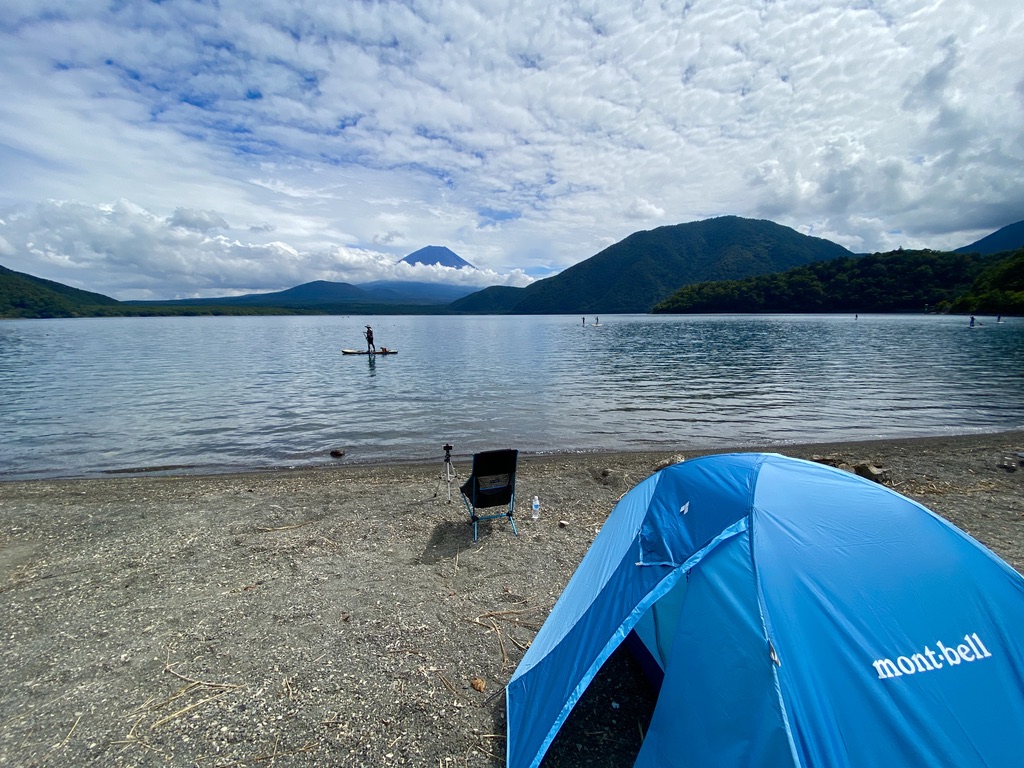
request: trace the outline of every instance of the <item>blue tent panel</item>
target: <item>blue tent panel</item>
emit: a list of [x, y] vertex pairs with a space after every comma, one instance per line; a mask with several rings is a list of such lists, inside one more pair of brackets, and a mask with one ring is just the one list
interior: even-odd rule
[[[753, 553], [771, 636], [779, 651], [782, 687], [802, 765], [1005, 766], [1022, 764], [1020, 738], [1024, 733], [1024, 583], [1018, 574], [967, 536], [921, 506], [881, 486], [863, 482], [847, 473], [809, 474], [797, 463], [774, 463], [761, 468], [753, 522]], [[845, 507], [853, 497], [859, 502], [854, 515]]]
[[1024, 721], [1024, 579], [981, 545], [925, 508], [888, 489], [839, 470], [771, 454], [734, 454], [703, 457], [667, 468], [638, 485], [618, 503], [507, 686], [509, 768], [536, 767], [564, 719], [605, 660], [633, 628], [666, 674], [637, 766], [860, 766], [864, 765], [1018, 767]]
[[777, 768], [795, 764], [778, 693], [772, 656], [760, 617], [749, 550], [749, 535], [745, 532], [712, 551], [699, 567], [691, 571], [673, 648], [657, 705], [635, 766], [646, 768], [669, 768], [694, 765], [723, 766], [770, 766]]

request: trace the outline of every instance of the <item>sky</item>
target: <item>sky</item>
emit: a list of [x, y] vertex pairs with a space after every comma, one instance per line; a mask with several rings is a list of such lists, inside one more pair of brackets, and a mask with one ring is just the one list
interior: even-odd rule
[[[317, 279], [359, 283], [385, 279], [521, 286], [577, 264], [636, 231], [727, 215], [767, 219], [863, 253], [903, 248], [956, 249], [1024, 216], [1024, 12], [1008, 0], [409, 0], [401, 3], [358, 0], [3, 0], [0, 14], [0, 266], [122, 299], [206, 297], [279, 290]], [[397, 264], [402, 257], [426, 245], [446, 246], [477, 267], [476, 271]]]

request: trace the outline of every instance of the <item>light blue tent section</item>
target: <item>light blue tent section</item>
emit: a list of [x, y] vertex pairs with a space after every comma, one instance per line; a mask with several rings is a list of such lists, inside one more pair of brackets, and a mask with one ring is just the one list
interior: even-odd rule
[[830, 467], [771, 454], [731, 454], [698, 458], [665, 469], [636, 486], [617, 505], [507, 685], [508, 768], [536, 767], [576, 702], [605, 661], [631, 631], [635, 631], [665, 675], [636, 766], [928, 766], [1020, 766], [1024, 747], [1024, 579], [994, 554], [922, 506], [882, 486]]

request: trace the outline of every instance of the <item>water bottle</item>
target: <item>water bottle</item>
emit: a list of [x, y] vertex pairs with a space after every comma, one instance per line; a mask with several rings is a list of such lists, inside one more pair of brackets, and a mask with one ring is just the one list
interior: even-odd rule
[[538, 520], [540, 515], [540, 504], [539, 497], [535, 495], [532, 502], [532, 520]]

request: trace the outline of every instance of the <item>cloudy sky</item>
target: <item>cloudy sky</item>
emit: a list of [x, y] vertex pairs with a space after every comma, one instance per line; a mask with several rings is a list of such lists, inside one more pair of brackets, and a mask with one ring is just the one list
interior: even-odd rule
[[[309, 280], [421, 279], [519, 285], [567, 268], [636, 231], [728, 214], [769, 219], [863, 252], [903, 247], [954, 248], [1024, 216], [1024, 14], [1009, 0], [407, 0], [3, 0], [0, 11], [0, 265], [123, 299], [211, 296], [286, 288]], [[447, 246], [481, 269], [477, 274], [395, 266], [401, 257], [427, 244]]]

